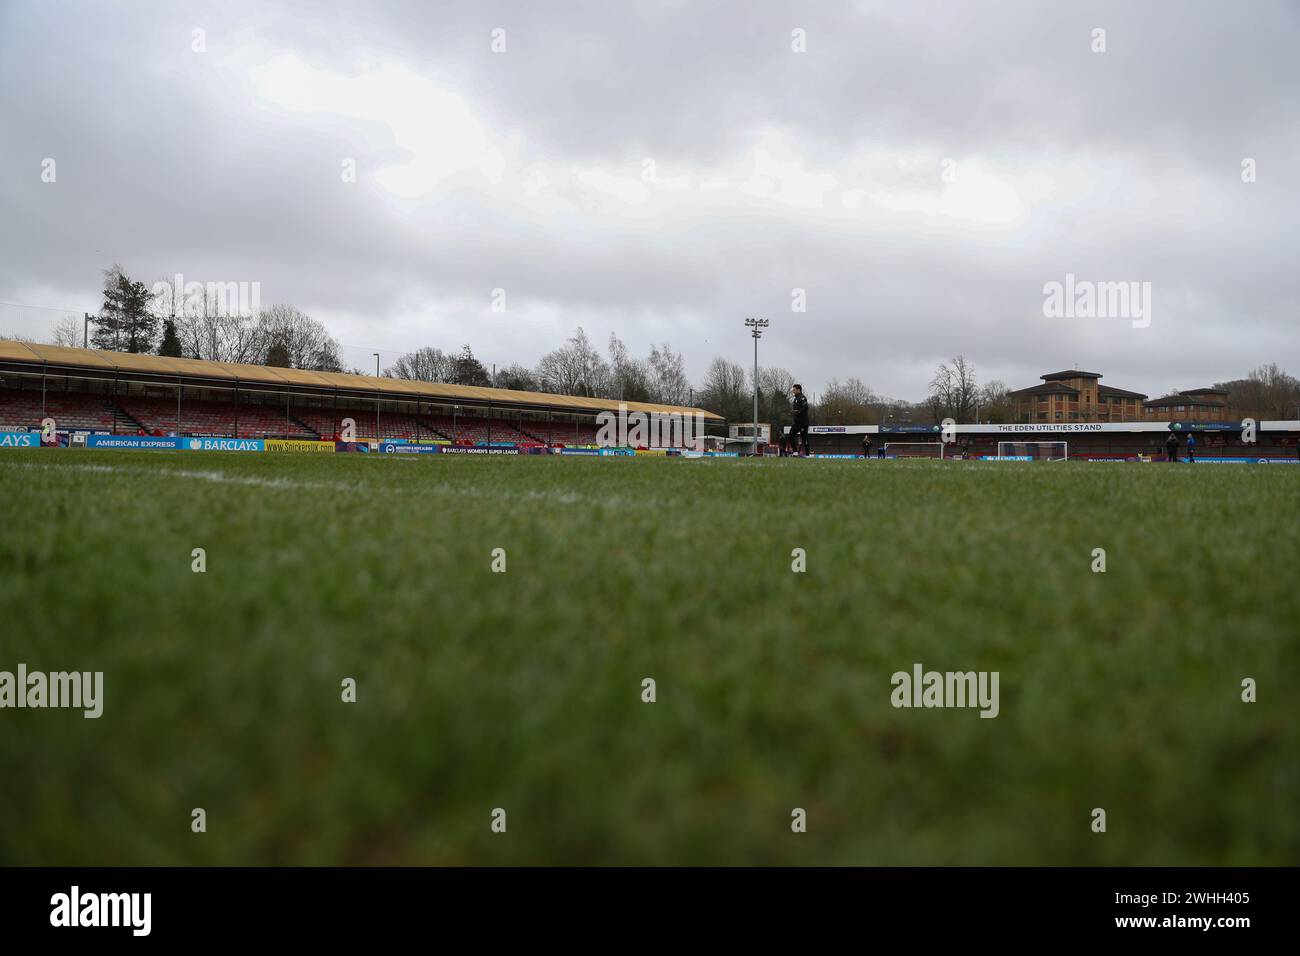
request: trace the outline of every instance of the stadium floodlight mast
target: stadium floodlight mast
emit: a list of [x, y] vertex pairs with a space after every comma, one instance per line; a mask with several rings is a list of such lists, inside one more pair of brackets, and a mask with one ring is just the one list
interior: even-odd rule
[[758, 341], [761, 337], [763, 329], [769, 326], [769, 320], [753, 318], [745, 319], [745, 326], [751, 329], [751, 333], [754, 340], [754, 380], [753, 425], [752, 438], [754, 455], [758, 455], [758, 408], [759, 386], [758, 363]]
[[[378, 381], [377, 381], [376, 396], [376, 442], [381, 442], [380, 427], [380, 397], [381, 393]], [[377, 380], [380, 378], [380, 352], [373, 353], [376, 360], [376, 376]]]

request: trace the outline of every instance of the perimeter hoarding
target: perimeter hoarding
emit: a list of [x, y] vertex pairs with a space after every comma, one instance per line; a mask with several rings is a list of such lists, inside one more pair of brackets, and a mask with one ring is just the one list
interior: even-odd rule
[[380, 446], [380, 452], [387, 454], [438, 454], [443, 452], [444, 448], [438, 445], [408, 444], [396, 442], [383, 442]]
[[294, 440], [266, 439], [265, 444], [265, 451], [304, 453], [336, 453], [336, 447], [334, 441]]
[[182, 449], [194, 451], [219, 451], [260, 452], [265, 451], [265, 439], [209, 438], [189, 438], [180, 440]]
[[99, 434], [91, 434], [86, 437], [86, 448], [148, 449], [159, 450], [174, 450], [180, 448], [184, 439], [164, 436], [134, 436]]

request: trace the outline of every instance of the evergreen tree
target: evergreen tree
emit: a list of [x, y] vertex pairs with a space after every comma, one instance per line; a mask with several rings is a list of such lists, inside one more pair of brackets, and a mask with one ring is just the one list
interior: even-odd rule
[[265, 364], [272, 367], [289, 368], [292, 363], [289, 348], [283, 340], [275, 340], [269, 345], [265, 358]]
[[174, 320], [169, 318], [164, 320], [162, 338], [158, 352], [159, 356], [182, 357], [182, 348]]
[[456, 358], [454, 366], [454, 384], [486, 387], [491, 385], [491, 378], [488, 372], [473, 354], [468, 343]]
[[104, 302], [95, 324], [93, 342], [96, 348], [134, 353], [152, 352], [157, 335], [158, 319], [149, 309], [151, 294], [144, 282], [134, 282], [126, 276], [119, 265], [105, 271]]

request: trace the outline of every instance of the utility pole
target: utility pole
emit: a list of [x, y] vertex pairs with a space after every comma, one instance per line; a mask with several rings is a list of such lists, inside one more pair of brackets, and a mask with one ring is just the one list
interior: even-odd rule
[[759, 387], [758, 364], [758, 341], [762, 334], [762, 330], [769, 326], [769, 319], [746, 318], [745, 326], [751, 329], [751, 333], [754, 340], [754, 370], [753, 427], [752, 437], [754, 454], [758, 455], [758, 409]]
[[376, 377], [377, 381], [376, 392], [376, 442], [381, 441], [380, 430], [380, 393], [378, 380], [380, 376], [380, 352], [373, 353], [376, 360]]
[[84, 313], [83, 332], [83, 348], [88, 348], [88, 327], [90, 320], [89, 312]]

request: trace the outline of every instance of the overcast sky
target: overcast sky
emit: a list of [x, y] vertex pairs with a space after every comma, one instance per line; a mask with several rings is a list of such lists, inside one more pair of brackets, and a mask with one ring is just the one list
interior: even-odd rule
[[[485, 364], [534, 363], [581, 324], [601, 347], [614, 331], [639, 355], [661, 340], [684, 352], [695, 381], [715, 354], [751, 364], [746, 315], [770, 318], [759, 361], [783, 366], [815, 391], [832, 377], [858, 376], [880, 394], [919, 400], [937, 364], [958, 352], [1013, 388], [1037, 383], [1039, 374], [1077, 365], [1105, 373], [1104, 383], [1154, 394], [1231, 378], [1272, 360], [1299, 374], [1300, 4], [1277, 2], [1010, 3], [554, 2], [77, 3], [0, 1], [0, 301], [95, 312], [103, 269], [118, 261], [133, 278], [260, 282], [261, 303], [292, 302], [326, 323], [357, 366], [423, 345], [472, 346]], [[1044, 317], [1044, 285], [1070, 273], [1082, 280], [1151, 282], [1150, 320]], [[53, 312], [1, 306], [0, 331], [46, 337]], [[1243, 183], [1243, 159], [1255, 160], [1256, 182]], [[791, 311], [795, 288], [805, 290], [806, 312]], [[492, 290], [505, 290], [505, 312], [492, 311]], [[42, 182], [42, 161], [53, 158], [56, 181]]]

